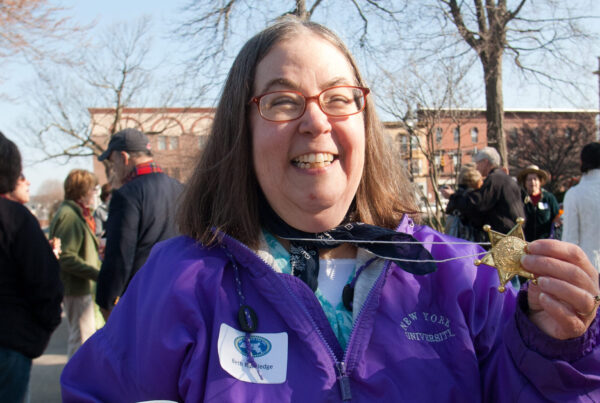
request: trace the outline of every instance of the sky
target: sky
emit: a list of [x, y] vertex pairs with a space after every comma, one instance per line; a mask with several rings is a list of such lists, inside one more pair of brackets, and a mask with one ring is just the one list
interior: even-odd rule
[[[71, 169], [78, 168], [92, 170], [92, 158], [84, 158], [72, 159], [69, 163], [54, 161], [38, 162], [44, 157], [39, 151], [25, 144], [22, 137], [22, 127], [19, 123], [29, 112], [23, 98], [18, 95], [23, 92], [23, 86], [32, 79], [33, 73], [26, 63], [13, 63], [2, 71], [4, 82], [0, 83], [2, 87], [1, 92], [9, 94], [12, 99], [0, 98], [0, 129], [5, 135], [19, 146], [24, 162], [24, 174], [31, 183], [31, 194], [35, 195], [43, 182], [49, 179], [54, 179], [62, 182]], [[152, 16], [156, 30], [155, 37], [162, 47], [168, 47], [168, 41], [162, 39], [168, 35], [167, 21], [177, 17], [181, 1], [137, 0], [108, 0], [98, 1], [78, 0], [60, 1], [63, 6], [71, 9], [70, 14], [75, 22], [85, 25], [95, 22], [94, 30], [99, 33], [108, 26], [116, 22], [136, 19], [146, 14]]]
[[[23, 85], [32, 79], [33, 74], [25, 63], [12, 63], [7, 67], [3, 66], [2, 73], [4, 81], [0, 83], [0, 93], [10, 94], [12, 100], [0, 96], [0, 130], [8, 137], [17, 143], [24, 158], [24, 173], [32, 184], [32, 194], [36, 194], [44, 181], [52, 179], [62, 182], [71, 169], [76, 168], [92, 169], [91, 157], [86, 159], [82, 158], [72, 160], [67, 164], [55, 161], [39, 162], [44, 156], [37, 150], [24, 144], [22, 130], [19, 121], [31, 113], [24, 102]], [[180, 17], [180, 7], [188, 2], [185, 0], [174, 0], [170, 1], [158, 0], [106, 0], [100, 1], [78, 0], [65, 0], [59, 3], [71, 9], [70, 13], [77, 24], [85, 25], [95, 21], [96, 25], [93, 32], [99, 32], [115, 22], [134, 20], [146, 14], [153, 19], [154, 35], [156, 42], [155, 46], [162, 50], [173, 46], [168, 38], [169, 30], [173, 27], [172, 23]], [[522, 83], [517, 81], [510, 76], [510, 72], [505, 69], [504, 88], [504, 101], [505, 109], [543, 108], [564, 109], [574, 108], [559, 99], [546, 97], [534, 87], [524, 88]], [[589, 86], [583, 90], [589, 95], [590, 102], [582, 107], [586, 109], [598, 109], [598, 77], [589, 72]], [[596, 54], [589, 57], [596, 63], [596, 56], [600, 56], [600, 43], [595, 44]], [[600, 6], [596, 5], [590, 12], [600, 16]]]

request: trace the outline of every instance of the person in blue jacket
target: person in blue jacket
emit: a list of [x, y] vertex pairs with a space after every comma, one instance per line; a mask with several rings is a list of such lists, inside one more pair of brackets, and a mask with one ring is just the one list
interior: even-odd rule
[[169, 400], [183, 402], [292, 402], [383, 401], [437, 402], [600, 401], [600, 331], [597, 318], [598, 274], [579, 247], [554, 240], [540, 240], [526, 245], [520, 264], [536, 276], [537, 285], [499, 293], [497, 272], [490, 266], [475, 267], [472, 260], [483, 253], [481, 246], [444, 235], [418, 223], [417, 207], [406, 176], [388, 152], [370, 92], [347, 48], [328, 28], [288, 17], [252, 37], [240, 51], [227, 77], [206, 148], [185, 191], [178, 222], [183, 235], [156, 245], [144, 267], [137, 273], [104, 328], [89, 339], [66, 366], [61, 379], [64, 402]]

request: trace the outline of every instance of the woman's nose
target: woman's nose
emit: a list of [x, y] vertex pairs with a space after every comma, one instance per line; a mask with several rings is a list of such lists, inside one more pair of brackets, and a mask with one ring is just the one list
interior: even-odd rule
[[328, 132], [331, 130], [331, 124], [327, 115], [321, 109], [317, 99], [312, 99], [307, 102], [305, 112], [301, 118], [300, 127], [300, 131], [316, 135]]

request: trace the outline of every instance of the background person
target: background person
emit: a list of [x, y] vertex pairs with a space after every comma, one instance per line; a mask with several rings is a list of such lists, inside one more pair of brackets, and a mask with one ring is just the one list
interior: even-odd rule
[[463, 165], [457, 179], [458, 185], [455, 193], [450, 195], [446, 210], [446, 216], [445, 233], [452, 236], [476, 242], [485, 242], [487, 237], [485, 233], [480, 229], [483, 225], [480, 221], [473, 222], [464, 217], [455, 204], [455, 200], [459, 198], [464, 197], [467, 192], [480, 188], [483, 183], [483, 178], [480, 172], [476, 170], [474, 165]]
[[[455, 198], [454, 202], [457, 209], [471, 222], [480, 222], [484, 225], [489, 224], [496, 232], [507, 233], [514, 226], [517, 218], [525, 216], [523, 203], [520, 189], [517, 183], [500, 168], [501, 161], [500, 156], [494, 147], [485, 147], [472, 158], [476, 164], [476, 168], [485, 179], [482, 186], [476, 190]], [[448, 198], [455, 192], [451, 189], [442, 189], [442, 194]]]
[[600, 207], [598, 202], [600, 194], [600, 143], [594, 142], [584, 146], [581, 152], [581, 168], [582, 176], [579, 184], [569, 189], [565, 195], [564, 202], [563, 227], [562, 240], [579, 245], [585, 252], [596, 268], [600, 271], [600, 238], [599, 234], [600, 222]]
[[93, 295], [94, 285], [98, 278], [100, 263], [98, 252], [98, 241], [95, 235], [95, 222], [91, 211], [96, 193], [97, 179], [93, 173], [82, 169], [75, 169], [68, 174], [64, 182], [64, 188], [65, 198], [54, 216], [49, 228], [50, 236], [59, 238], [61, 242], [61, 252], [59, 256], [59, 261], [61, 269], [61, 279], [65, 288], [64, 307], [68, 325], [68, 356], [72, 357], [75, 352], [96, 330], [97, 326], [96, 321]]
[[105, 238], [105, 228], [106, 222], [108, 218], [108, 208], [111, 196], [112, 188], [109, 182], [101, 186], [100, 203], [94, 211], [94, 216], [96, 228], [96, 236], [100, 239]]
[[30, 187], [31, 183], [27, 180], [23, 173], [20, 173], [15, 187], [12, 191], [5, 194], [5, 197], [9, 200], [17, 202], [21, 204], [27, 204], [30, 200]]
[[63, 295], [63, 288], [59, 276], [59, 265], [46, 238], [41, 229], [37, 220], [21, 202], [9, 198], [24, 181], [22, 174], [21, 156], [16, 145], [0, 132], [0, 402], [21, 402], [28, 401], [29, 382], [32, 360], [43, 353], [53, 332], [61, 321], [61, 302]]
[[108, 158], [112, 164], [112, 179], [121, 186], [117, 189], [113, 188], [106, 227], [106, 246], [99, 276], [96, 300], [105, 318], [109, 316], [112, 309], [127, 287], [132, 278], [145, 262], [153, 246], [158, 242], [176, 236], [175, 213], [178, 198], [183, 186], [176, 180], [163, 173], [161, 168], [154, 162], [150, 148], [150, 143], [145, 134], [135, 129], [125, 129], [112, 136], [107, 149], [99, 158], [100, 162]]
[[525, 225], [524, 230], [526, 241], [532, 241], [538, 239], [549, 238], [553, 229], [552, 226], [560, 226], [559, 213], [559, 206], [553, 194], [542, 188], [549, 178], [549, 174], [535, 165], [529, 165], [519, 173], [517, 177], [519, 184], [525, 188], [527, 194], [524, 200], [525, 214]]
[[498, 274], [489, 267], [474, 268], [472, 256], [482, 249], [472, 243], [450, 244], [454, 239], [414, 222], [409, 216], [417, 207], [407, 179], [389, 153], [369, 93], [348, 50], [332, 32], [315, 23], [286, 19], [254, 36], [243, 47], [229, 72], [205, 150], [187, 187], [179, 222], [184, 235], [156, 245], [143, 269], [138, 272], [104, 328], [97, 332], [66, 366], [61, 379], [64, 401], [134, 401], [160, 399], [183, 401], [404, 401], [488, 401], [600, 399], [600, 352], [594, 295], [598, 295], [598, 274], [577, 246], [550, 239], [531, 243], [522, 264], [538, 276], [539, 285], [522, 292], [519, 305], [514, 290], [498, 293]]

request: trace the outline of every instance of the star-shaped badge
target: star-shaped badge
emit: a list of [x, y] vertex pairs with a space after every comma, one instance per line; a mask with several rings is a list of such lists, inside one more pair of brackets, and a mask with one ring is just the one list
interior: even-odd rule
[[490, 251], [480, 260], [479, 259], [474, 262], [477, 266], [484, 264], [496, 268], [499, 276], [500, 285], [497, 289], [501, 292], [505, 291], [505, 285], [516, 275], [531, 279], [536, 279], [533, 274], [524, 270], [520, 263], [521, 256], [526, 254], [525, 248], [527, 244], [522, 227], [524, 219], [520, 217], [516, 220], [517, 223], [506, 235], [492, 230], [488, 224], [482, 228], [488, 233], [492, 247]]

